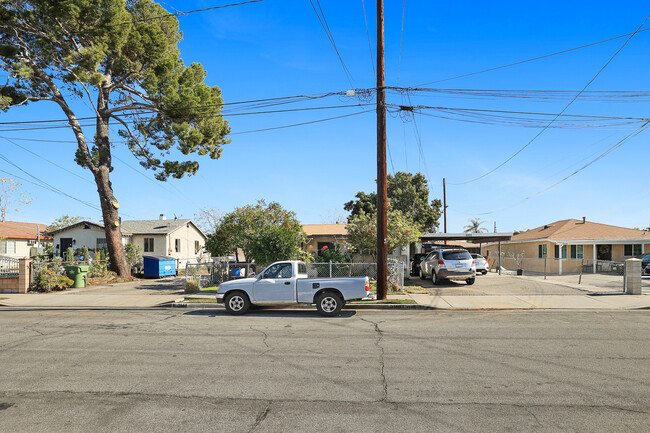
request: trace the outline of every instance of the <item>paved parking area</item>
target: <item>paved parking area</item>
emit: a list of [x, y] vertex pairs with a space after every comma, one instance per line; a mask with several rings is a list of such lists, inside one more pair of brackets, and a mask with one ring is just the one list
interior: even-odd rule
[[[577, 295], [605, 293], [623, 293], [623, 276], [593, 274], [583, 275], [581, 284], [578, 284], [579, 275], [546, 276], [531, 276], [499, 275], [495, 273], [489, 273], [485, 275], [478, 275], [475, 284], [470, 286], [463, 281], [446, 281], [438, 285], [433, 285], [430, 279], [422, 280], [416, 276], [410, 278], [411, 282], [428, 290], [432, 296], [467, 296], [490, 295]], [[643, 294], [650, 294], [650, 276], [644, 276], [642, 280]]]

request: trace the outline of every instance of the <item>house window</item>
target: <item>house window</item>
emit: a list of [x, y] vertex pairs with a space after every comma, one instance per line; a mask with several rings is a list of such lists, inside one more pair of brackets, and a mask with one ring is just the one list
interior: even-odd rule
[[107, 248], [107, 245], [106, 238], [96, 238], [96, 248]]
[[154, 250], [154, 238], [144, 238], [144, 252], [153, 252]]
[[328, 250], [333, 250], [334, 248], [334, 243], [330, 242], [318, 242], [317, 244], [318, 252], [318, 256], [319, 256], [324, 252]]
[[547, 258], [547, 244], [539, 244], [538, 247], [538, 258]]
[[181, 251], [181, 240], [179, 239], [175, 239], [175, 251], [176, 253], [180, 253]]
[[582, 245], [571, 245], [571, 259], [583, 259], [584, 257], [584, 246]]
[[198, 254], [199, 251], [201, 247], [200, 248], [200, 244], [199, 241], [195, 241], [194, 245], [195, 249], [195, 254]]
[[630, 257], [633, 256], [641, 255], [642, 253], [642, 245], [640, 244], [634, 244], [632, 245], [624, 245], [624, 256]]
[[567, 258], [567, 246], [565, 245], [562, 246], [561, 251], [561, 258], [560, 255], [560, 247], [557, 245], [555, 245], [555, 258], [558, 259], [560, 258], [565, 259]]
[[5, 240], [1, 242], [0, 243], [0, 253], [5, 254], [16, 254], [16, 241], [10, 240]]

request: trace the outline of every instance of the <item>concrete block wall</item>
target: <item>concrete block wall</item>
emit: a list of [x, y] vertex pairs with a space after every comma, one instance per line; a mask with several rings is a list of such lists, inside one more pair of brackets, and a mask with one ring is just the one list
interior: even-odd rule
[[19, 277], [0, 278], [0, 293], [27, 293], [31, 279], [31, 266], [30, 266], [32, 259], [19, 259]]

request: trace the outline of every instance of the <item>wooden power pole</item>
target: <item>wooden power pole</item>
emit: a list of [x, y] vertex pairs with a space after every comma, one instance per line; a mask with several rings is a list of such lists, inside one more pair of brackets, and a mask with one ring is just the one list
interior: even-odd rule
[[[447, 212], [446, 191], [446, 181], [444, 177], [443, 180], [443, 204], [444, 224], [444, 233], [447, 233]], [[444, 243], [446, 246], [447, 242], [445, 239]]]
[[387, 206], [386, 139], [385, 83], [384, 72], [384, 19], [383, 0], [377, 0], [377, 97], [377, 194], [377, 299], [386, 299], [387, 291]]

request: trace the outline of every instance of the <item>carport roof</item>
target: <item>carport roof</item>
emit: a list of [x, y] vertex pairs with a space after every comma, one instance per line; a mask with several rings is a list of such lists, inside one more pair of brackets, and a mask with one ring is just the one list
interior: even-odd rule
[[426, 234], [420, 237], [420, 240], [425, 241], [444, 241], [457, 240], [475, 243], [497, 242], [502, 241], [507, 241], [511, 239], [513, 235], [512, 231], [505, 233], [432, 233]]

